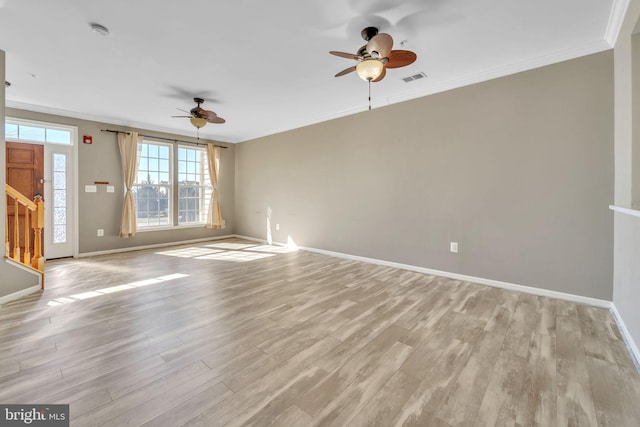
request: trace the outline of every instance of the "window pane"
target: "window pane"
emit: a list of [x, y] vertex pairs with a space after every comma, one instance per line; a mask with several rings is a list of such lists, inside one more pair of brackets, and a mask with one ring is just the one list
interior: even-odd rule
[[53, 188], [56, 189], [65, 189], [66, 187], [66, 173], [64, 172], [54, 172], [53, 175]]
[[66, 155], [64, 154], [54, 153], [53, 156], [53, 170], [56, 172], [66, 172]]
[[208, 205], [211, 192], [207, 176], [206, 153], [203, 149], [183, 148], [179, 148], [178, 171], [179, 198], [178, 203], [179, 223], [202, 223], [206, 221]]
[[71, 132], [63, 130], [47, 129], [46, 132], [46, 142], [65, 144], [71, 144]]
[[25, 140], [45, 142], [45, 129], [40, 127], [35, 127], [29, 126], [19, 125], [19, 138]]
[[54, 213], [53, 224], [56, 225], [66, 225], [66, 209], [64, 208], [54, 208]]
[[53, 190], [53, 206], [56, 208], [66, 208], [66, 190], [62, 189], [64, 190]]
[[66, 225], [54, 225], [53, 230], [54, 228], [53, 239], [53, 243], [62, 243], [66, 242]]
[[5, 123], [5, 138], [10, 139], [8, 138], [13, 138], [17, 139], [18, 137], [18, 126], [14, 124]]
[[171, 225], [173, 221], [170, 207], [171, 181], [170, 177], [171, 151], [169, 147], [165, 145], [149, 143], [139, 143], [140, 161], [139, 170], [134, 190], [134, 196], [137, 212], [137, 226], [142, 227], [150, 227]]

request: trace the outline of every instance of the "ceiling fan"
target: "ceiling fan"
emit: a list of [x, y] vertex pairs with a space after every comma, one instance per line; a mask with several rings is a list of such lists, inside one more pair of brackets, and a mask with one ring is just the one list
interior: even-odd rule
[[195, 126], [198, 130], [203, 127], [208, 123], [222, 124], [226, 122], [223, 118], [219, 117], [215, 112], [201, 108], [201, 104], [205, 102], [203, 98], [196, 97], [192, 100], [198, 105], [189, 111], [178, 109], [179, 110], [189, 114], [190, 115], [176, 116], [171, 116], [174, 118], [190, 118], [191, 125]]
[[[334, 77], [339, 77], [350, 73], [354, 71], [364, 80], [369, 82], [369, 92], [371, 82], [379, 82], [385, 77], [387, 68], [400, 68], [411, 64], [417, 59], [417, 55], [413, 52], [408, 50], [392, 50], [393, 44], [393, 38], [388, 34], [378, 32], [378, 28], [374, 27], [366, 27], [361, 32], [361, 36], [367, 43], [358, 50], [356, 54], [336, 51], [330, 51], [329, 53], [336, 56], [344, 58], [357, 60], [359, 64], [347, 68], [337, 73]], [[369, 93], [369, 109], [371, 109], [371, 98]]]
[[378, 33], [378, 29], [374, 27], [367, 27], [361, 31], [362, 38], [369, 43], [360, 48], [356, 54], [336, 51], [330, 51], [329, 53], [336, 56], [359, 61], [357, 65], [345, 69], [337, 73], [334, 77], [339, 77], [350, 73], [354, 71], [364, 80], [368, 80], [376, 83], [385, 77], [387, 68], [397, 68], [409, 65], [417, 59], [417, 55], [414, 52], [406, 50], [392, 50], [393, 44], [393, 38], [389, 35], [385, 33]]

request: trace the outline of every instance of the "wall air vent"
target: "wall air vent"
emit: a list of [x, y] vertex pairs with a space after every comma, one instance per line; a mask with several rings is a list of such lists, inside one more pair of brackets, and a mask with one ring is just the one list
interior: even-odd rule
[[406, 83], [413, 82], [411, 81], [418, 80], [424, 78], [428, 77], [427, 76], [424, 72], [420, 72], [420, 73], [410, 76], [402, 78], [402, 80]]

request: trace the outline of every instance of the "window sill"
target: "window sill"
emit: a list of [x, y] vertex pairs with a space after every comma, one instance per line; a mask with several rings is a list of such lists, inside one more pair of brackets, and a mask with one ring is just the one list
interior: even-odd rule
[[200, 228], [205, 228], [206, 224], [204, 223], [193, 223], [191, 224], [186, 224], [175, 226], [174, 225], [168, 226], [143, 227], [138, 227], [137, 232], [140, 233], [166, 231], [183, 229]]
[[612, 205], [610, 205], [609, 208], [614, 211], [617, 212], [629, 215], [631, 216], [640, 217], [640, 210], [635, 209], [631, 208]]

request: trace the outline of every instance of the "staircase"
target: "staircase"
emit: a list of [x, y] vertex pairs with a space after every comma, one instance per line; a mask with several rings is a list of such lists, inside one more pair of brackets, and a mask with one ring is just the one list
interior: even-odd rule
[[[37, 271], [41, 276], [42, 289], [44, 289], [44, 259], [42, 251], [42, 232], [44, 225], [44, 202], [41, 196], [36, 196], [33, 201], [29, 199], [6, 183], [7, 207], [13, 206], [13, 211], [11, 215], [8, 208], [5, 219], [5, 256], [27, 268]], [[10, 228], [10, 219], [12, 223]]]

